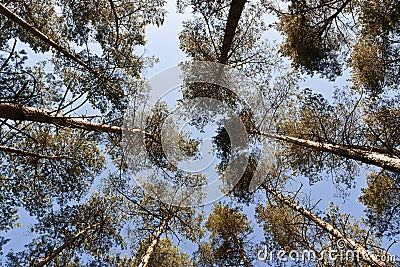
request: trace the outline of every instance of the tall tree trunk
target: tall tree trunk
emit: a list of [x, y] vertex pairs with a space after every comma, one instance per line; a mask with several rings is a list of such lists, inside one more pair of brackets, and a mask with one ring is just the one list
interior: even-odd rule
[[55, 49], [71, 60], [75, 62], [80, 65], [94, 74], [97, 74], [97, 72], [87, 64], [80, 59], [75, 55], [65, 49], [43, 33], [25, 21], [11, 10], [1, 3], [0, 4], [0, 13], [8, 18], [13, 21], [21, 27], [26, 30], [31, 34], [36, 37], [42, 41], [46, 44]]
[[[83, 129], [89, 131], [93, 131], [111, 133], [115, 133], [122, 134], [124, 128], [100, 123], [95, 123], [87, 121], [80, 119], [52, 115], [52, 112], [44, 109], [28, 107], [16, 104], [10, 103], [0, 103], [0, 118], [15, 120], [28, 121], [51, 124], [53, 125], [72, 128]], [[146, 135], [150, 135], [145, 132], [139, 129], [129, 129], [129, 133], [142, 133]]]
[[385, 262], [381, 261], [379, 257], [372, 253], [368, 251], [365, 247], [354, 240], [348, 237], [343, 234], [336, 228], [332, 225], [326, 222], [310, 211], [305, 209], [289, 200], [289, 199], [277, 191], [272, 189], [265, 185], [261, 185], [267, 192], [271, 194], [279, 200], [285, 205], [294, 210], [298, 212], [303, 216], [316, 223], [320, 227], [335, 238], [340, 239], [344, 241], [348, 247], [358, 252], [361, 256], [363, 261], [374, 266], [381, 266], [379, 267], [387, 266]]
[[221, 78], [224, 71], [225, 66], [228, 62], [229, 57], [229, 53], [231, 49], [236, 30], [242, 13], [246, 2], [246, 0], [232, 0], [230, 7], [228, 16], [225, 28], [223, 40], [218, 61], [221, 65], [218, 68], [215, 74], [214, 83], [219, 84]]
[[319, 142], [304, 139], [288, 136], [276, 134], [260, 132], [254, 132], [254, 133], [278, 140], [304, 147], [324, 152], [327, 152], [350, 159], [356, 160], [368, 164], [374, 165], [390, 171], [396, 172], [400, 172], [400, 159], [391, 157], [383, 153], [376, 152], [380, 150], [374, 148], [366, 147], [359, 147], [349, 146]]
[[139, 267], [147, 267], [153, 254], [156, 247], [157, 246], [161, 236], [164, 233], [166, 225], [169, 219], [166, 216], [162, 221], [160, 226], [153, 238], [150, 244], [146, 250], [145, 254], [142, 256], [141, 261]]
[[232, 0], [228, 16], [223, 40], [222, 45], [220, 52], [219, 63], [223, 64], [227, 64], [229, 58], [229, 54], [238, 24], [246, 2], [246, 0]]
[[84, 229], [71, 238], [65, 243], [52, 252], [49, 256], [46, 257], [37, 264], [36, 263], [35, 267], [42, 267], [44, 266], [52, 260], [60, 253], [65, 249], [72, 245], [77, 239], [84, 235], [91, 230], [94, 229], [103, 224], [104, 223], [100, 222], [90, 226]]

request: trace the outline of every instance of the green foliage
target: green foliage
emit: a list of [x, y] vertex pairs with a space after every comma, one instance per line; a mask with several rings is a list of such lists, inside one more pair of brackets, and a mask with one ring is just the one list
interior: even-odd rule
[[73, 200], [78, 201], [86, 193], [94, 179], [104, 168], [105, 160], [97, 146], [98, 142], [93, 135], [77, 130], [66, 129], [57, 131], [52, 127], [26, 125], [24, 129], [29, 130], [30, 135], [26, 138], [18, 133], [9, 132], [2, 137], [8, 138], [7, 144], [23, 150], [33, 150], [40, 154], [57, 156], [53, 159], [34, 157], [27, 157], [0, 152], [3, 156], [0, 167], [2, 191], [1, 195], [2, 201], [1, 211], [5, 226], [15, 220], [15, 215], [20, 207], [24, 207], [31, 215], [42, 217], [55, 204], [64, 205]]
[[[35, 266], [39, 261], [52, 254], [58, 248], [66, 244], [67, 246], [59, 252], [51, 262], [49, 266], [76, 266], [76, 264], [82, 263], [85, 254], [87, 258], [93, 257], [94, 262], [108, 257], [109, 249], [116, 246], [123, 246], [123, 240], [120, 235], [120, 231], [124, 221], [121, 213], [116, 209], [119, 199], [106, 197], [94, 192], [86, 204], [67, 205], [58, 210], [52, 211], [41, 218], [38, 223], [31, 227], [31, 231], [35, 234], [33, 241], [26, 246], [26, 250], [14, 253], [7, 254], [7, 266]], [[82, 231], [85, 232], [76, 239], [72, 238]], [[92, 229], [85, 231], [89, 227], [93, 227]]]
[[305, 14], [300, 13], [300, 14], [282, 16], [280, 20], [278, 29], [286, 34], [287, 36], [286, 42], [282, 46], [281, 51], [283, 55], [288, 56], [292, 59], [296, 67], [302, 68], [310, 74], [318, 72], [330, 79], [334, 79], [334, 77], [341, 74], [340, 67], [338, 61], [337, 45], [328, 37], [322, 38], [323, 30], [317, 27], [310, 25]]
[[399, 175], [383, 171], [381, 172], [368, 175], [367, 182], [367, 187], [363, 189], [363, 193], [360, 197], [361, 202], [367, 207], [366, 211], [370, 225], [376, 229], [380, 235], [384, 234], [392, 238], [398, 234], [399, 234], [399, 228], [400, 214], [399, 210], [400, 202], [398, 191], [399, 191]]
[[[181, 104], [199, 97], [211, 98], [221, 101], [239, 117], [249, 135], [249, 147], [233, 151], [228, 129], [220, 125], [213, 140], [218, 158], [217, 173], [222, 174], [230, 161], [238, 158], [246, 150], [250, 155], [244, 174], [229, 194], [239, 200], [246, 203], [259, 201], [249, 189], [258, 167], [262, 169], [259, 179], [274, 187], [286, 187], [290, 179], [304, 174], [312, 183], [329, 175], [335, 185], [352, 186], [360, 164], [346, 157], [287, 143], [263, 140], [259, 133], [276, 134], [370, 151], [397, 161], [399, 157], [399, 121], [398, 97], [392, 93], [399, 88], [400, 53], [399, 44], [400, 4], [394, 0], [324, 0], [278, 1], [284, 8], [277, 7], [270, 1], [247, 1], [234, 34], [227, 27], [228, 17], [236, 1], [212, 1], [183, 0], [177, 2], [181, 13], [189, 6], [193, 18], [183, 23], [183, 29], [179, 35], [181, 49], [193, 60], [227, 63], [232, 68], [251, 79], [250, 89], [244, 87], [245, 81], [232, 81], [239, 89], [237, 93], [218, 85], [193, 83], [183, 85]], [[30, 229], [32, 238], [22, 251], [11, 251], [6, 257], [6, 266], [33, 266], [48, 256], [52, 257], [47, 266], [136, 266], [152, 241], [158, 241], [149, 266], [251, 266], [254, 261], [251, 222], [237, 205], [215, 204], [205, 223], [201, 209], [192, 208], [205, 198], [201, 189], [209, 178], [200, 173], [187, 173], [178, 169], [164, 151], [163, 142], [176, 142], [176, 151], [169, 151], [178, 159], [196, 159], [200, 142], [185, 133], [163, 132], [163, 127], [173, 125], [167, 103], [158, 103], [150, 110], [134, 110], [133, 121], [143, 123], [145, 151], [128, 151], [118, 134], [104, 134], [83, 129], [73, 129], [61, 125], [31, 122], [21, 115], [19, 120], [5, 119], [0, 120], [0, 231], [9, 231], [19, 226], [18, 211], [24, 209], [37, 221]], [[150, 1], [128, 0], [36, 1], [20, 0], [3, 3], [13, 12], [57, 44], [51, 46], [7, 17], [0, 14], [0, 104], [9, 103], [48, 110], [48, 117], [75, 117], [90, 122], [120, 126], [130, 97], [134, 98], [134, 106], [145, 103], [149, 92], [141, 76], [144, 68], [153, 64], [155, 59], [138, 55], [137, 48], [146, 44], [145, 31], [149, 24], [162, 25], [165, 15], [164, 0]], [[366, 206], [367, 219], [356, 220], [332, 204], [326, 213], [315, 211], [323, 220], [376, 254], [385, 255], [379, 247], [383, 235], [396, 237], [399, 233], [399, 219], [398, 174], [383, 171], [370, 174], [360, 199]], [[317, 253], [337, 245], [337, 241], [320, 225], [268, 195], [267, 204], [257, 205], [257, 218], [264, 230], [269, 248], [310, 249]], [[318, 74], [333, 81], [345, 71], [350, 72], [352, 85], [335, 91], [332, 102], [309, 89], [299, 92], [300, 73]], [[276, 27], [284, 37], [279, 56], [277, 46], [262, 39], [268, 30], [265, 18], [268, 10], [277, 15]], [[197, 105], [186, 109], [186, 118], [203, 115], [189, 122], [199, 130], [215, 118], [208, 113], [199, 114]], [[195, 262], [167, 237], [199, 243]], [[93, 192], [93, 183], [107, 167], [114, 174], [99, 180], [101, 193]], [[312, 211], [311, 199], [290, 197], [291, 204], [306, 203], [305, 207]], [[360, 263], [352, 261], [327, 263], [321, 260], [322, 266], [353, 266]], [[274, 148], [270, 159], [266, 160], [261, 145], [267, 144]], [[285, 68], [281, 55], [289, 57], [295, 70]], [[216, 81], [225, 81], [229, 75], [218, 71]], [[0, 236], [0, 251], [9, 240]], [[195, 189], [183, 192], [177, 190], [186, 187]], [[140, 189], [132, 178], [142, 181]], [[224, 185], [231, 188], [227, 177]], [[9, 152], [11, 147], [20, 153]], [[233, 40], [227, 46], [225, 39]], [[37, 63], [39, 56], [45, 60]], [[255, 105], [250, 107], [247, 99]]]
[[[221, 49], [225, 31], [227, 17], [230, 6], [230, 1], [189, 1], [182, 6], [189, 5], [193, 10], [193, 19], [184, 22], [182, 31], [179, 36], [180, 40], [180, 48], [189, 56], [194, 60], [216, 62], [220, 61]], [[250, 76], [254, 77], [258, 75], [264, 79], [268, 76], [276, 60], [271, 47], [264, 39], [262, 35], [267, 28], [264, 22], [259, 19], [265, 13], [265, 9], [259, 2], [248, 2], [237, 27], [235, 33], [228, 56], [228, 60], [227, 64], [242, 71]]]
[[355, 45], [350, 64], [354, 69], [354, 79], [356, 85], [360, 85], [368, 91], [375, 95], [381, 94], [384, 90], [399, 89], [400, 50], [398, 46], [398, 39], [400, 35], [400, 7], [397, 1], [384, 0], [386, 1], [360, 1], [359, 5], [360, 15], [359, 19], [360, 37]]
[[340, 57], [340, 46], [344, 41], [341, 26], [345, 23], [341, 21], [336, 12], [342, 10], [345, 6], [349, 4], [349, 1], [305, 1], [284, 1], [289, 3], [288, 10], [284, 12], [278, 12], [279, 20], [277, 23], [277, 29], [283, 33], [286, 38], [281, 47], [282, 54], [291, 58], [295, 67], [302, 69], [310, 74], [317, 72], [328, 78], [333, 80], [336, 76], [341, 74], [341, 65], [344, 61]]
[[218, 203], [213, 205], [212, 213], [208, 217], [205, 226], [209, 233], [210, 241], [199, 243], [199, 250], [196, 252], [199, 266], [251, 266], [252, 257], [250, 251], [250, 235], [253, 231], [250, 222], [245, 214], [244, 214], [237, 208], [232, 208], [227, 205]]
[[[22, 29], [11, 20], [1, 17], [2, 31], [9, 33], [0, 47], [5, 47], [7, 41], [19, 40], [30, 47], [37, 54], [51, 50], [53, 58], [50, 64], [46, 64], [47, 69], [52, 68], [52, 73], [56, 78], [62, 90], [52, 91], [62, 100], [64, 89], [76, 97], [86, 95], [86, 101], [106, 115], [108, 119], [115, 119], [126, 107], [129, 95], [133, 93], [135, 80], [139, 79], [140, 74], [145, 64], [151, 63], [153, 59], [140, 58], [134, 53], [137, 47], [145, 44], [144, 32], [147, 25], [152, 24], [161, 25], [164, 19], [165, 11], [163, 9], [164, 1], [135, 1], [127, 0], [116, 3], [112, 1], [46, 1], [31, 3], [27, 1], [10, 2], [7, 7], [56, 43], [60, 47], [50, 47], [42, 42], [36, 37]], [[1, 76], [12, 77], [17, 80], [29, 74], [25, 72], [2, 72]], [[24, 84], [26, 91], [37, 91], [37, 81]], [[70, 51], [75, 58], [67, 57], [61, 52], [60, 48]], [[90, 68], [83, 68], [78, 64], [77, 60], [84, 62]], [[13, 94], [6, 97], [11, 98], [19, 94]], [[65, 104], [61, 103], [60, 108]]]
[[[313, 221], [299, 214], [298, 212], [277, 200], [271, 199], [267, 205], [256, 208], [258, 222], [262, 225], [265, 232], [268, 247], [270, 251], [275, 250], [282, 250], [286, 252], [285, 257], [289, 258], [291, 251], [314, 253], [314, 258], [302, 260], [302, 266], [330, 266], [334, 267], [345, 266], [371, 266], [354, 257], [350, 257], [348, 252], [354, 252], [351, 248], [332, 236]], [[346, 236], [350, 237], [376, 255], [385, 255], [386, 251], [379, 249], [381, 241], [379, 237], [372, 232], [370, 228], [363, 219], [358, 220], [348, 214], [340, 212], [339, 207], [330, 202], [325, 214], [313, 208], [305, 208], [322, 218], [324, 222], [328, 223], [337, 229]], [[296, 204], [305, 202], [294, 197], [289, 200]], [[329, 252], [333, 254], [329, 257]]]
[[318, 73], [332, 80], [342, 73], [349, 66], [353, 68], [352, 79], [355, 89], [367, 91], [373, 95], [377, 95], [388, 89], [398, 89], [399, 69], [399, 50], [398, 46], [400, 13], [398, 2], [389, 0], [385, 1], [371, 1], [367, 0], [355, 1], [305, 1], [282, 1], [290, 3], [287, 9], [278, 8], [267, 2], [265, 3], [279, 18], [276, 28], [286, 37], [280, 49], [283, 55], [290, 57], [294, 66], [301, 69], [310, 74]]
[[34, 72], [31, 68], [26, 66], [27, 52], [23, 50], [19, 51], [15, 51], [16, 41], [12, 47], [6, 46], [5, 49], [9, 53], [8, 57], [0, 53], [0, 62], [2, 62], [0, 70], [0, 102], [7, 102], [18, 103], [32, 106], [41, 100], [38, 100], [39, 95], [36, 76]]
[[[94, 122], [110, 120], [116, 125], [121, 124], [122, 113], [126, 108], [129, 95], [138, 90], [139, 77], [144, 65], [154, 61], [136, 55], [136, 48], [145, 44], [145, 27], [150, 24], [161, 25], [165, 16], [164, 1], [62, 1], [22, 1], [2, 3], [13, 12], [57, 44], [51, 47], [5, 16], [0, 15], [0, 103], [12, 103], [49, 110], [53, 116], [74, 116]], [[72, 204], [83, 202], [95, 178], [99, 176], [106, 166], [106, 157], [103, 153], [104, 146], [113, 145], [109, 140], [115, 140], [114, 136], [107, 137], [98, 133], [21, 121], [1, 120], [0, 145], [34, 153], [39, 156], [27, 156], [1, 151], [0, 174], [0, 211], [0, 230], [9, 230], [18, 225], [17, 211], [22, 207], [40, 222], [33, 227], [33, 231], [41, 231], [23, 252], [18, 252], [9, 256], [10, 261], [17, 266], [28, 266], [38, 261], [93, 221], [91, 210], [101, 209], [104, 199], [97, 194], [86, 206]], [[115, 232], [95, 235], [85, 243], [80, 241], [62, 251], [52, 262], [58, 266], [83, 266], [82, 258], [91, 256], [98, 261], [100, 256], [105, 258], [108, 249], [121, 243], [117, 225], [123, 222], [122, 217], [115, 214]], [[78, 109], [89, 102], [96, 111], [103, 116], [89, 116]], [[76, 63], [79, 59], [91, 68], [83, 67]], [[66, 57], [62, 49], [68, 50], [73, 56]], [[71, 217], [72, 221], [60, 220], [62, 216]], [[45, 58], [43, 62], [35, 62], [38, 58]], [[79, 214], [88, 218], [77, 218]], [[2, 237], [1, 244], [7, 241]]]
[[[343, 90], [336, 90], [334, 96], [334, 103], [330, 104], [321, 94], [315, 94], [309, 89], [305, 89], [302, 93], [297, 96], [296, 105], [293, 111], [294, 115], [289, 116], [279, 123], [279, 127], [286, 135], [308, 140], [324, 143], [346, 145], [350, 147], [364, 146], [368, 143], [365, 133], [366, 126], [362, 123], [363, 113], [362, 106], [359, 96], [350, 94]], [[351, 187], [354, 182], [353, 177], [357, 174], [359, 166], [358, 163], [343, 157], [324, 152], [317, 149], [306, 148], [298, 145], [283, 144], [285, 149], [284, 155], [290, 163], [294, 175], [301, 174], [310, 179], [310, 185], [322, 179], [327, 173], [331, 175], [335, 184], [340, 191], [345, 192], [343, 189]]]
[[[190, 207], [177, 207], [154, 198], [154, 196], [145, 193], [143, 189], [137, 187], [133, 187], [123, 192], [121, 188], [109, 194], [116, 194], [116, 196], [123, 196], [123, 201], [120, 208], [123, 212], [132, 218], [132, 222], [128, 225], [126, 225], [128, 233], [129, 239], [136, 240], [144, 239], [149, 235], [153, 235], [161, 224], [164, 219], [167, 221], [167, 230], [192, 241], [198, 240], [203, 232], [200, 225], [203, 218], [202, 213]], [[138, 250], [136, 242], [132, 242], [131, 249]], [[145, 231], [137, 231], [136, 228], [143, 229]], [[163, 233], [166, 232], [165, 228]]]
[[393, 98], [387, 99], [378, 99], [370, 105], [366, 107], [366, 115], [364, 116], [364, 120], [368, 127], [366, 133], [366, 137], [372, 146], [383, 149], [385, 153], [394, 157], [398, 157], [399, 153], [398, 150], [400, 143], [400, 134], [398, 125], [400, 121], [400, 111], [398, 103], [398, 96], [394, 96]]
[[[283, 249], [287, 251], [293, 250], [297, 250], [303, 247], [307, 247], [307, 240], [302, 235], [307, 226], [308, 222], [305, 218], [297, 215], [294, 211], [287, 207], [275, 204], [268, 204], [264, 207], [259, 205], [256, 210], [259, 223], [262, 223], [264, 232], [268, 235], [272, 236], [274, 242], [275, 242]], [[301, 231], [298, 229], [302, 229]]]

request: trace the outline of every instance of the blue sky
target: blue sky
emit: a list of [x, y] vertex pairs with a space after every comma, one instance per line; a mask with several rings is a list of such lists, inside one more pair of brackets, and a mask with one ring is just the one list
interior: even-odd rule
[[[178, 64], [187, 59], [179, 47], [178, 33], [182, 30], [182, 22], [191, 18], [188, 8], [184, 14], [177, 14], [175, 11], [175, 1], [168, 0], [167, 8], [169, 13], [162, 27], [149, 26], [146, 33], [147, 39], [146, 51], [148, 55], [155, 55], [160, 61], [151, 69], [147, 73], [149, 77], [167, 68]], [[294, 181], [291, 187], [298, 188], [302, 183], [304, 192], [309, 192], [314, 202], [321, 200], [318, 206], [323, 211], [328, 205], [328, 203], [332, 201], [341, 208], [341, 212], [350, 214], [356, 218], [359, 218], [364, 215], [364, 206], [357, 200], [361, 193], [361, 188], [366, 187], [366, 172], [361, 170], [359, 176], [355, 177], [356, 183], [355, 188], [348, 189], [349, 196], [344, 199], [336, 196], [336, 190], [330, 178], [318, 182], [313, 185], [309, 185], [308, 179], [299, 177]], [[300, 84], [300, 88], [310, 87], [314, 92], [322, 93], [328, 100], [332, 100], [333, 93], [336, 87], [341, 87], [351, 84], [348, 80], [351, 77], [348, 70], [343, 76], [339, 77], [333, 82], [321, 78], [317, 75], [313, 77], [306, 77]], [[253, 206], [243, 208], [255, 225], [255, 236], [260, 239], [262, 235], [262, 230], [257, 226], [253, 216], [254, 216]], [[281, 38], [275, 30], [271, 30], [263, 36], [271, 40], [281, 40]], [[398, 256], [400, 252], [400, 245], [391, 246], [390, 252]], [[189, 253], [196, 247], [190, 244], [184, 247]], [[266, 16], [263, 18], [269, 23], [274, 21], [274, 17]], [[256, 266], [268, 266], [266, 263], [258, 262]], [[211, 205], [207, 205], [205, 210], [210, 210]], [[387, 246], [391, 244], [386, 241], [383, 245]]]

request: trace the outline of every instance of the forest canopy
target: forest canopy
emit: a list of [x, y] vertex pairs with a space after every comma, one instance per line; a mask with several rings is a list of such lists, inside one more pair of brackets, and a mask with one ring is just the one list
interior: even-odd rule
[[[399, 266], [400, 205], [400, 2], [396, 0], [220, 0], [216, 1], [178, 0], [27, 0], [10, 1], [0, 0], [0, 266], [135, 266], [146, 267], [281, 266], [289, 263], [293, 266]], [[186, 14], [187, 18], [171, 39], [179, 39], [179, 48], [186, 57], [184, 61], [151, 77], [146, 74], [160, 62], [157, 56], [146, 53], [149, 27], [162, 31], [169, 18]]]

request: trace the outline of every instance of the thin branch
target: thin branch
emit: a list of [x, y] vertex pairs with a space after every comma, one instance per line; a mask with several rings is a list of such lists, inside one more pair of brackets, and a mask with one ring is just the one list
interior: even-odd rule
[[9, 147], [5, 146], [0, 146], [0, 151], [3, 151], [7, 153], [18, 154], [16, 155], [25, 156], [38, 158], [51, 159], [49, 160], [58, 159], [74, 159], [65, 155], [46, 155], [38, 153], [28, 151], [14, 148]]
[[17, 42], [17, 39], [15, 39], [11, 52], [10, 52], [8, 57], [1, 66], [0, 68], [0, 72], [4, 67], [5, 69], [5, 67], [11, 59], [15, 51], [16, 46]]
[[119, 37], [119, 19], [118, 15], [116, 11], [116, 8], [114, 4], [113, 0], [109, 0], [110, 5], [114, 16], [115, 18], [116, 35], [115, 46], [116, 49], [118, 49]]

